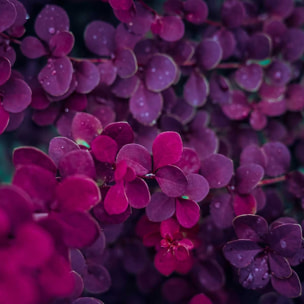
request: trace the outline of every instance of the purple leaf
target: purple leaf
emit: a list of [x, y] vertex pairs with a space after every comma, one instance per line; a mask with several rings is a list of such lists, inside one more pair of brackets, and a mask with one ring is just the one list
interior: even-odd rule
[[0, 85], [2, 85], [7, 82], [11, 75], [11, 64], [9, 60], [5, 57], [0, 57]]
[[99, 235], [99, 227], [97, 224], [89, 214], [82, 212], [61, 212], [53, 215], [59, 226], [62, 230], [62, 237], [64, 242], [66, 246], [73, 248], [80, 248], [85, 247], [92, 244], [96, 240]]
[[236, 188], [239, 193], [242, 194], [250, 193], [257, 185], [259, 181], [263, 178], [264, 174], [264, 168], [257, 164], [244, 164], [246, 165], [241, 165], [236, 171]]
[[[154, 170], [164, 166], [178, 162], [181, 158], [183, 150], [183, 145], [181, 137], [178, 133], [169, 131], [167, 132], [163, 132], [158, 135], [154, 140], [152, 148], [153, 160], [153, 164]], [[166, 153], [163, 152], [166, 151]]]
[[64, 137], [55, 137], [50, 141], [49, 146], [48, 153], [49, 155], [57, 166], [59, 162], [62, 157], [67, 153], [71, 151], [78, 150], [80, 149], [78, 145], [76, 143], [69, 139]]
[[115, 140], [118, 145], [119, 150], [122, 146], [131, 143], [134, 141], [134, 134], [132, 129], [130, 125], [126, 122], [116, 122], [110, 124], [106, 126], [102, 134], [102, 135], [106, 135], [110, 137]]
[[45, 211], [53, 200], [55, 195], [55, 188], [57, 183], [53, 172], [37, 166], [33, 165], [24, 165], [17, 168], [14, 175], [12, 183], [17, 186], [23, 189], [31, 198], [35, 206], [35, 210], [40, 211]]
[[303, 54], [304, 50], [304, 32], [302, 29], [298, 28], [289, 28], [284, 34], [283, 39], [282, 44], [283, 42], [282, 50], [283, 56], [285, 60], [290, 61], [294, 61], [300, 58]]
[[287, 172], [289, 168], [291, 156], [289, 151], [287, 147], [283, 144], [279, 142], [269, 142], [271, 143], [267, 143], [261, 148], [264, 153], [265, 153], [267, 162], [266, 164], [265, 173], [270, 176], [277, 176], [283, 174]]
[[177, 162], [173, 164], [178, 167], [187, 175], [191, 173], [196, 173], [199, 171], [200, 167], [200, 160], [198, 155], [196, 151], [193, 149], [185, 147], [183, 150], [180, 160]]
[[125, 79], [119, 78], [118, 77], [112, 87], [111, 92], [117, 96], [117, 97], [124, 98], [128, 98], [132, 97], [134, 93], [137, 89], [140, 83], [140, 82], [139, 78], [135, 75], [133, 76]]
[[189, 199], [198, 202], [202, 201], [207, 195], [209, 192], [209, 185], [206, 179], [202, 176], [198, 174], [190, 174], [188, 175], [187, 176], [188, 184], [186, 189], [184, 195], [189, 197]]
[[139, 209], [146, 207], [149, 203], [151, 198], [150, 193], [148, 186], [145, 181], [139, 178], [136, 178], [135, 180], [126, 183], [125, 188], [126, 195], [131, 206], [131, 207]]
[[176, 198], [176, 216], [179, 223], [179, 224], [185, 228], [191, 228], [195, 225], [196, 225], [199, 220], [200, 216], [200, 208], [198, 204], [195, 201], [187, 199], [182, 199], [178, 198], [177, 200]]
[[82, 60], [82, 61], [74, 65], [77, 83], [76, 92], [83, 94], [86, 94], [90, 92], [99, 84], [100, 80], [100, 76], [99, 71], [95, 64], [94, 64], [88, 60]]
[[56, 174], [57, 170], [57, 168], [55, 164], [51, 158], [46, 154], [40, 150], [36, 148], [32, 147], [19, 147], [21, 148], [16, 148], [13, 153], [13, 163], [15, 167], [17, 167], [21, 165], [36, 165]]
[[220, 44], [218, 41], [211, 39], [205, 39], [198, 45], [197, 50], [197, 56], [198, 62], [201, 67], [206, 70], [210, 70], [216, 67], [219, 63], [221, 61], [223, 52]]
[[274, 276], [271, 277], [271, 282], [274, 289], [280, 294], [286, 297], [291, 298], [295, 298], [300, 296], [302, 292], [302, 287], [298, 276], [296, 272], [292, 270], [292, 274], [289, 278], [285, 279], [280, 279]]
[[235, 74], [235, 80], [238, 85], [243, 89], [252, 92], [254, 92], [258, 90], [262, 83], [263, 77], [263, 70], [261, 66], [257, 64], [253, 63], [252, 64], [246, 65], [237, 70]]
[[101, 21], [93, 21], [86, 27], [84, 35], [85, 42], [88, 49], [92, 52], [100, 56], [108, 56], [112, 55], [115, 49], [115, 38], [114, 40], [115, 32], [115, 28], [111, 25], [105, 22]]
[[269, 267], [271, 271], [275, 277], [280, 279], [289, 278], [292, 274], [292, 270], [287, 259], [281, 256], [274, 253], [270, 253], [269, 256]]
[[108, 86], [113, 84], [116, 78], [117, 74], [117, 68], [114, 64], [112, 60], [104, 60], [104, 61], [97, 65], [98, 70], [100, 74], [100, 83], [108, 85]]
[[183, 36], [185, 31], [184, 24], [182, 20], [179, 16], [165, 16], [156, 20], [156, 23], [152, 24], [152, 25], [151, 29], [154, 34], [158, 34], [163, 40], [167, 41], [172, 42], [180, 40]]
[[175, 63], [172, 58], [164, 54], [154, 54], [150, 60], [147, 65], [145, 73], [145, 83], [148, 89], [154, 92], [159, 92], [164, 90], [171, 86], [175, 80], [177, 75], [177, 67]]
[[111, 278], [109, 273], [106, 268], [100, 265], [94, 264], [90, 265], [88, 265], [88, 272], [85, 274], [83, 279], [84, 281], [85, 290], [86, 290], [91, 293], [97, 294], [105, 292], [110, 288], [111, 284]]
[[152, 195], [151, 200], [147, 207], [146, 208], [146, 214], [150, 221], [155, 222], [161, 222], [172, 217], [174, 215], [175, 211], [175, 199], [167, 196], [163, 193], [161, 192], [157, 192]]
[[240, 157], [240, 161], [241, 165], [250, 164], [257, 164], [263, 167], [264, 169], [266, 166], [266, 157], [262, 150], [257, 146], [255, 144], [251, 144], [251, 145], [246, 146], [243, 150]]
[[117, 9], [126, 10], [130, 9], [133, 4], [133, 1], [131, 0], [109, 0], [109, 3], [113, 9]]
[[193, 71], [195, 72], [192, 72], [186, 83], [184, 87], [184, 96], [185, 100], [192, 106], [195, 107], [199, 107], [204, 105], [206, 101], [207, 97], [209, 93], [209, 86], [207, 81], [203, 74]]
[[69, 176], [62, 181], [56, 188], [56, 195], [58, 202], [58, 209], [64, 211], [87, 211], [97, 204], [101, 200], [101, 196], [100, 191], [96, 183], [91, 179], [85, 176], [79, 175], [75, 175], [73, 176]]
[[115, 64], [117, 68], [117, 74], [122, 78], [128, 78], [134, 75], [137, 71], [137, 62], [136, 57], [132, 50], [128, 49], [122, 49], [117, 52], [115, 60]]
[[210, 188], [220, 188], [226, 186], [229, 182], [232, 176], [233, 172], [233, 165], [232, 160], [223, 155], [219, 154], [213, 154], [207, 158], [202, 161], [201, 169], [201, 173], [207, 180], [209, 184]]
[[262, 60], [267, 58], [271, 55], [272, 47], [271, 43], [271, 39], [267, 34], [263, 33], [256, 33], [254, 34], [253, 34], [248, 42], [247, 46], [247, 50], [249, 58], [257, 60]]
[[234, 35], [232, 32], [225, 29], [219, 29], [212, 37], [219, 41], [220, 44], [223, 52], [222, 57], [223, 60], [227, 59], [234, 54], [236, 46], [236, 40]]
[[170, 165], [169, 165], [159, 168], [156, 172], [155, 177], [161, 189], [167, 196], [172, 197], [178, 197], [184, 194], [186, 189], [187, 189], [188, 183], [187, 179], [183, 173], [178, 167]]
[[31, 36], [26, 36], [22, 41], [21, 46], [21, 50], [23, 54], [27, 57], [31, 59], [35, 59], [45, 55], [47, 54], [47, 51], [45, 47], [41, 41], [35, 37]]
[[238, 268], [242, 268], [246, 267], [252, 263], [255, 257], [258, 253], [262, 252], [263, 249], [256, 243], [250, 240], [235, 240], [227, 243], [223, 248], [223, 252], [226, 259], [234, 266]]
[[98, 135], [92, 142], [92, 152], [95, 158], [101, 162], [114, 163], [118, 149], [118, 147], [116, 141], [110, 137], [105, 135]]
[[6, 111], [5, 110], [2, 106], [1, 104], [0, 107], [0, 134], [2, 134], [5, 130], [9, 123], [10, 117], [8, 112]]
[[54, 36], [52, 36], [49, 42], [49, 47], [51, 52], [53, 56], [58, 57], [62, 57], [67, 55], [71, 52], [74, 45], [74, 36], [71, 32], [65, 31], [64, 31], [56, 33]]
[[30, 88], [26, 82], [20, 79], [16, 78], [10, 78], [5, 84], [0, 87], [0, 91], [2, 95], [3, 108], [7, 111], [13, 113], [18, 113], [24, 110], [28, 107], [31, 102], [32, 93]]
[[127, 209], [128, 205], [128, 199], [125, 192], [125, 188], [122, 181], [109, 189], [104, 200], [104, 207], [107, 213], [111, 215], [114, 215], [123, 213]]
[[60, 96], [64, 94], [69, 90], [72, 79], [73, 67], [71, 61], [67, 57], [57, 58], [58, 59], [49, 58], [47, 65], [39, 72], [38, 79], [44, 90], [51, 95], [56, 96]]
[[296, 254], [296, 252], [300, 249], [302, 241], [302, 230], [300, 225], [296, 224], [282, 224], [270, 230], [269, 236], [269, 240], [271, 248], [280, 255], [286, 257], [291, 257]]
[[101, 301], [96, 299], [97, 298], [89, 297], [81, 297], [72, 302], [72, 304], [105, 304]]
[[183, 7], [185, 15], [185, 19], [189, 22], [190, 22], [194, 24], [202, 24], [206, 19], [208, 15], [208, 8], [207, 3], [201, 0], [188, 0], [183, 3]]
[[233, 221], [233, 226], [236, 234], [239, 239], [247, 239], [256, 242], [265, 242], [268, 232], [268, 224], [266, 220], [262, 217], [257, 215], [252, 215], [244, 214], [246, 215], [241, 215], [236, 217]]
[[143, 176], [151, 172], [152, 167], [151, 156], [147, 149], [144, 147], [140, 145], [136, 144], [128, 144], [123, 147], [120, 150], [117, 155], [116, 162], [118, 163], [122, 161], [126, 162], [129, 168], [133, 169], [137, 176]]
[[130, 99], [130, 111], [136, 120], [145, 125], [153, 125], [160, 114], [162, 109], [163, 103], [162, 95], [159, 93], [152, 92], [146, 89], [144, 85], [140, 84], [137, 89], [133, 95]]
[[45, 41], [49, 41], [53, 35], [59, 32], [64, 31], [69, 31], [69, 18], [67, 14], [64, 9], [56, 5], [46, 5], [41, 11], [37, 17], [34, 25], [35, 31], [39, 38]]
[[94, 116], [88, 113], [80, 112], [78, 112], [74, 117], [72, 123], [71, 129], [72, 135], [75, 141], [80, 145], [82, 145], [88, 148], [90, 147], [91, 143], [93, 140], [95, 138], [101, 133], [103, 129], [101, 124], [99, 120]]
[[0, 3], [0, 32], [3, 32], [13, 25], [17, 16], [17, 14], [16, 9], [14, 4], [7, 0], [1, 0]]
[[85, 150], [75, 150], [69, 152], [62, 156], [59, 162], [58, 167], [61, 177], [64, 178], [71, 175], [78, 174], [85, 175], [93, 179], [96, 178], [96, 171], [94, 161], [89, 151]]
[[242, 25], [246, 15], [246, 12], [244, 4], [240, 1], [236, 0], [228, 0], [223, 3], [221, 11], [221, 16], [224, 24], [229, 28], [236, 28]]

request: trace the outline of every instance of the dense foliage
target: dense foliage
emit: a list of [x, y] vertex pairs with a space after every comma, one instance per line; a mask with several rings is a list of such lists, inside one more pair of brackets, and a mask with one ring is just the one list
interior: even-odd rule
[[95, 304], [108, 303], [271, 304], [303, 303], [302, 288], [304, 281], [304, 125], [303, 121], [304, 99], [304, 2], [291, 0], [168, 0], [163, 2], [136, 0], [71, 1], [0, 0], [0, 113], [1, 175], [3, 179], [0, 186], [0, 304]]

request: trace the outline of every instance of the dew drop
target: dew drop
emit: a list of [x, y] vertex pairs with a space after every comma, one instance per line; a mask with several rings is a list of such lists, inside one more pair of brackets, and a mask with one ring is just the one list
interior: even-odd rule
[[49, 86], [50, 84], [50, 82], [46, 82], [46, 86]]
[[54, 34], [55, 32], [55, 28], [54, 27], [50, 27], [48, 30], [50, 34]]
[[152, 67], [151, 72], [155, 73], [157, 71], [155, 70], [157, 69], [153, 68]]
[[95, 35], [94, 34], [92, 38], [95, 40], [97, 39], [97, 36]]
[[240, 253], [239, 255], [238, 253], [237, 258], [239, 261], [243, 260], [243, 257]]
[[262, 279], [264, 280], [268, 278], [269, 276], [270, 275], [266, 272], [263, 276]]
[[280, 245], [282, 249], [283, 247], [283, 249], [287, 247], [286, 241], [282, 240], [280, 240]]
[[57, 72], [55, 71], [57, 70], [53, 70], [51, 74], [54, 76], [54, 74], [55, 76]]
[[218, 209], [220, 208], [221, 204], [220, 202], [216, 202], [214, 205], [215, 208]]

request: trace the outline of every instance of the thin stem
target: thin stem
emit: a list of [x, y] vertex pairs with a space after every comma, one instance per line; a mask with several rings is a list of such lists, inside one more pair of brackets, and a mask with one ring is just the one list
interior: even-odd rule
[[1, 36], [6, 39], [16, 44], [21, 45], [22, 42], [20, 40], [13, 38], [6, 34], [2, 32], [1, 34], [0, 32], [0, 36]]
[[148, 5], [142, 0], [139, 0], [139, 1], [142, 5], [142, 6], [152, 13], [154, 16], [158, 16], [158, 13], [152, 8]]
[[217, 68], [222, 69], [237, 69], [241, 67], [241, 64], [239, 63], [222, 63], [218, 65], [217, 64]]
[[207, 19], [208, 20], [205, 20], [206, 23], [213, 26], [219, 27], [223, 26], [222, 25], [220, 22]]
[[93, 63], [101, 63], [106, 61], [107, 60], [109, 59], [107, 58], [82, 58], [72, 57], [68, 56], [68, 58], [72, 61], [76, 62], [80, 62], [85, 61], [83, 60], [89, 61]]
[[282, 175], [284, 176], [281, 176], [273, 178], [261, 180], [258, 184], [258, 186], [263, 186], [276, 183], [282, 182], [286, 180], [286, 175]]

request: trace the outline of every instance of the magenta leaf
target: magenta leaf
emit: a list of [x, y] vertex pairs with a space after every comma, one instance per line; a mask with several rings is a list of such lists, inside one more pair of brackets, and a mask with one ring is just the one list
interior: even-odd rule
[[146, 213], [148, 218], [153, 222], [161, 222], [173, 216], [175, 212], [175, 199], [168, 196], [161, 192], [156, 192], [151, 196], [151, 200], [147, 207], [146, 208]]
[[162, 91], [166, 89], [171, 85], [172, 85], [176, 78], [177, 74], [177, 67], [175, 63], [172, 58], [164, 54], [154, 54], [150, 60], [147, 65], [145, 73], [145, 83], [148, 89], [154, 92], [158, 92]]
[[133, 1], [131, 0], [109, 0], [109, 3], [113, 9], [127, 10], [130, 9], [133, 4]]
[[31, 198], [34, 203], [36, 210], [43, 211], [47, 209], [49, 204], [53, 201], [55, 194], [55, 188], [57, 183], [53, 172], [37, 166], [32, 164], [28, 165], [19, 166], [16, 170], [13, 179], [12, 183], [17, 186], [24, 190]]
[[137, 62], [136, 57], [133, 51], [129, 49], [122, 49], [118, 51], [118, 52], [115, 59], [115, 64], [117, 68], [117, 74], [122, 78], [128, 78], [134, 75], [137, 71]]
[[91, 143], [93, 140], [95, 138], [101, 133], [103, 129], [101, 124], [99, 120], [94, 116], [88, 113], [80, 112], [78, 112], [74, 117], [72, 123], [71, 129], [72, 135], [75, 141], [80, 145], [82, 145], [88, 148], [90, 147]]
[[22, 41], [21, 46], [21, 50], [23, 54], [27, 57], [31, 59], [35, 59], [45, 55], [47, 54], [47, 52], [46, 48], [40, 40], [35, 37], [31, 36], [26, 36]]
[[62, 178], [64, 178], [71, 175], [78, 174], [85, 175], [91, 178], [96, 178], [96, 171], [94, 161], [89, 151], [85, 150], [75, 150], [69, 152], [62, 156], [60, 160], [58, 165], [58, 169]]
[[209, 94], [209, 86], [207, 81], [203, 74], [193, 71], [195, 72], [192, 72], [186, 83], [184, 87], [184, 96], [185, 100], [192, 106], [195, 107], [199, 107], [204, 105]]
[[0, 57], [0, 85], [2, 85], [10, 78], [11, 72], [11, 65], [10, 61], [6, 58], [4, 57]]
[[21, 166], [24, 165], [36, 165], [56, 174], [57, 170], [57, 168], [55, 164], [51, 158], [46, 154], [40, 150], [36, 148], [32, 147], [19, 147], [21, 148], [16, 148], [13, 153], [13, 163], [15, 167]]
[[134, 170], [135, 174], [139, 176], [143, 176], [151, 172], [152, 166], [151, 156], [147, 149], [144, 147], [138, 144], [127, 144], [121, 148], [117, 155], [116, 162], [118, 163], [122, 161], [125, 161], [130, 168]]
[[63, 240], [66, 246], [73, 248], [80, 248], [88, 246], [92, 244], [96, 240], [99, 235], [99, 228], [97, 224], [89, 214], [82, 212], [77, 211], [75, 212], [64, 212], [58, 213], [53, 215], [53, 218], [57, 221], [60, 228], [61, 228]]
[[85, 176], [79, 175], [75, 175], [73, 176], [69, 176], [62, 181], [56, 188], [56, 195], [58, 202], [58, 209], [64, 211], [87, 211], [97, 204], [101, 200], [101, 196], [100, 191], [96, 183], [91, 179]]
[[178, 221], [180, 225], [186, 228], [190, 228], [194, 226], [198, 222], [200, 215], [200, 208], [199, 206], [195, 201], [187, 199], [182, 199], [178, 198], [177, 200], [176, 198], [176, 216]]
[[0, 106], [0, 134], [2, 134], [5, 130], [9, 123], [10, 117], [8, 112], [6, 111], [5, 110], [1, 104]]
[[184, 194], [187, 188], [188, 184], [188, 183], [187, 179], [183, 173], [178, 167], [170, 165], [169, 165], [159, 168], [156, 172], [155, 177], [161, 189], [167, 196], [172, 197], [178, 197]]
[[198, 155], [196, 151], [193, 149], [185, 147], [183, 150], [180, 160], [173, 165], [175, 165], [181, 169], [187, 175], [191, 173], [196, 173], [199, 171], [200, 167], [200, 160]]
[[127, 209], [128, 205], [128, 199], [126, 195], [125, 188], [122, 181], [109, 189], [104, 200], [104, 207], [107, 213], [111, 215], [120, 214], [124, 212]]
[[183, 145], [181, 137], [178, 133], [169, 131], [167, 132], [163, 132], [158, 135], [154, 140], [152, 148], [153, 158], [153, 163], [154, 171], [161, 167], [166, 165], [173, 164], [179, 161], [182, 155], [183, 149]]
[[223, 252], [226, 259], [234, 266], [238, 268], [243, 268], [247, 266], [251, 263], [252, 263], [255, 256], [263, 250], [258, 244], [250, 240], [235, 240], [227, 243], [223, 248]]
[[49, 146], [48, 153], [49, 155], [57, 166], [59, 162], [62, 157], [67, 153], [71, 151], [78, 150], [80, 149], [78, 145], [73, 141], [65, 137], [55, 137], [50, 141]]
[[118, 149], [118, 147], [116, 141], [110, 137], [105, 135], [98, 135], [92, 142], [92, 152], [95, 158], [101, 162], [114, 163]]
[[69, 18], [67, 14], [64, 9], [56, 5], [46, 5], [39, 14], [36, 19], [34, 27], [35, 27], [35, 31], [39, 38], [45, 41], [49, 41], [53, 35], [59, 32], [64, 31], [69, 31]]
[[156, 254], [154, 260], [154, 264], [156, 269], [162, 274], [166, 276], [168, 276], [175, 270], [176, 266], [175, 258], [171, 252], [172, 251], [168, 251], [165, 249], [161, 248]]
[[302, 292], [302, 287], [298, 276], [296, 272], [292, 270], [292, 274], [289, 278], [285, 279], [280, 279], [275, 276], [271, 276], [271, 282], [274, 289], [280, 294], [286, 297], [291, 298], [295, 298], [300, 296]]
[[75, 63], [75, 68], [76, 78], [78, 83], [76, 89], [78, 93], [86, 94], [90, 92], [98, 85], [100, 80], [100, 76], [99, 71], [95, 64], [94, 64], [88, 60], [82, 60], [82, 61], [76, 64]]
[[186, 189], [184, 195], [189, 197], [189, 199], [198, 202], [202, 201], [207, 195], [209, 192], [209, 185], [206, 179], [202, 176], [198, 174], [190, 174], [188, 175], [187, 176], [188, 184]]
[[190, 300], [189, 304], [212, 304], [211, 300], [205, 295], [202, 293], [196, 295]]
[[86, 27], [84, 35], [85, 42], [88, 49], [92, 52], [100, 56], [108, 56], [113, 54], [115, 47], [115, 38], [114, 40], [115, 32], [115, 28], [111, 25], [105, 22], [101, 21], [93, 21]]
[[13, 113], [18, 113], [24, 110], [28, 107], [31, 102], [32, 93], [30, 88], [26, 82], [21, 79], [15, 78], [10, 78], [5, 84], [0, 87], [0, 91], [2, 95], [3, 108], [7, 111]]
[[151, 198], [150, 192], [148, 186], [145, 181], [140, 178], [137, 178], [130, 182], [127, 182], [125, 186], [125, 192], [129, 203], [131, 207], [139, 209], [146, 207], [149, 203]]
[[209, 184], [210, 188], [220, 188], [226, 186], [229, 182], [232, 176], [233, 172], [233, 164], [231, 160], [225, 156], [220, 154], [213, 154], [207, 158], [202, 161], [201, 169], [201, 173], [207, 180]]
[[130, 111], [136, 120], [145, 125], [153, 125], [160, 114], [162, 109], [163, 103], [162, 95], [159, 93], [152, 92], [146, 89], [143, 84], [139, 84], [138, 88], [130, 99]]
[[54, 59], [52, 58], [48, 59], [48, 63], [40, 72], [38, 76], [38, 80], [46, 92], [54, 96], [60, 96], [64, 94], [69, 90], [70, 86], [72, 80], [73, 68], [71, 61], [66, 57]]
[[239, 215], [248, 214], [255, 214], [257, 209], [257, 202], [255, 198], [252, 194], [242, 195], [235, 194], [233, 198], [233, 205], [234, 211], [237, 216]]
[[183, 7], [185, 14], [185, 19], [190, 22], [194, 24], [202, 24], [206, 19], [208, 15], [208, 7], [206, 3], [202, 0], [188, 0], [183, 3]]

